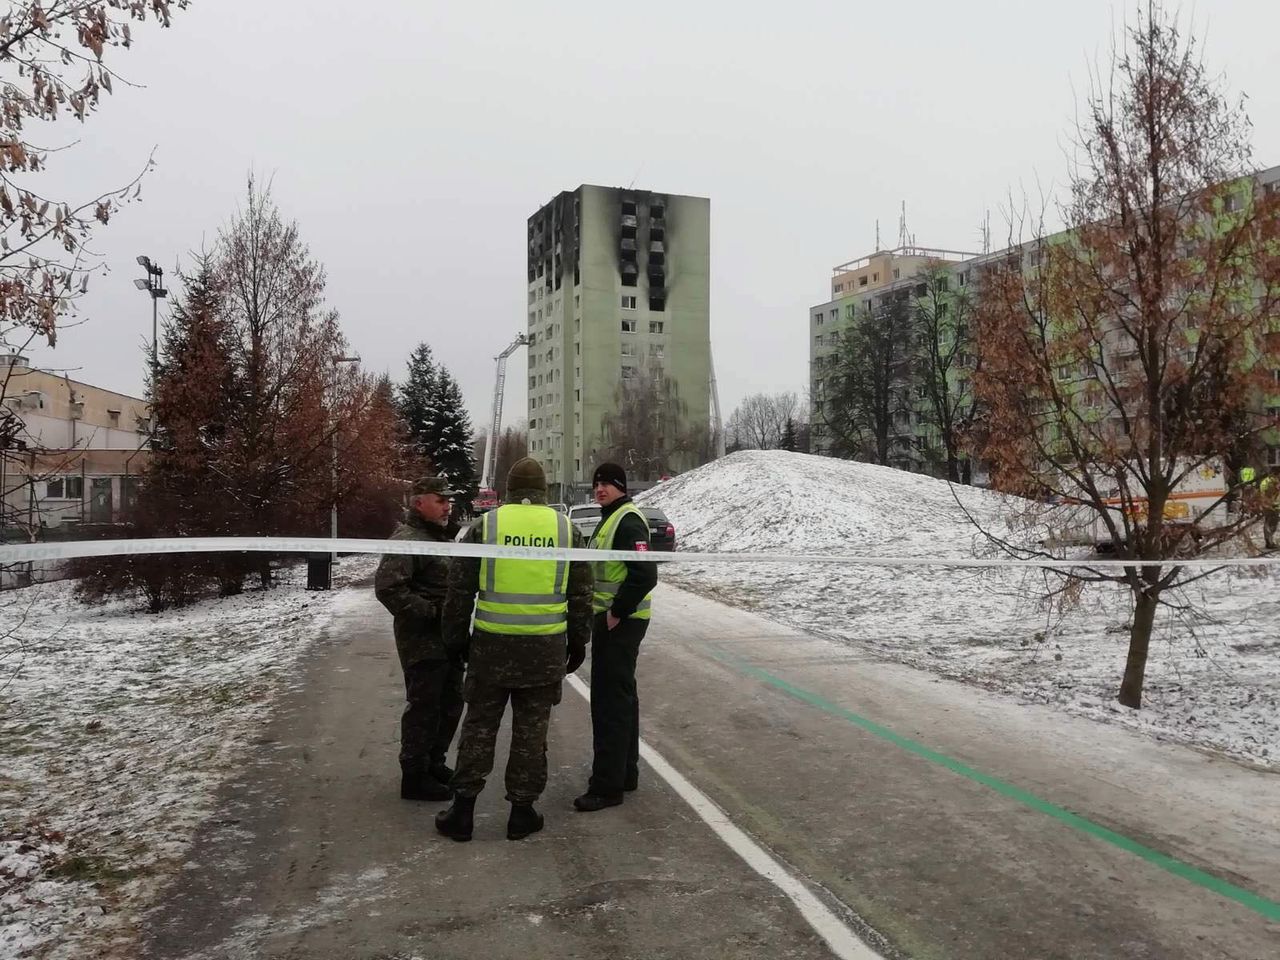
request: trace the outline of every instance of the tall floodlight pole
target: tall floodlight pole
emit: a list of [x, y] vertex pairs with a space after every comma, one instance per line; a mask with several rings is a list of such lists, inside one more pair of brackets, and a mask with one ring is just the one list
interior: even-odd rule
[[163, 270], [152, 263], [149, 257], [140, 254], [135, 261], [146, 271], [147, 277], [135, 279], [134, 284], [140, 290], [149, 294], [153, 303], [153, 329], [151, 359], [152, 390], [154, 391], [158, 372], [158, 300], [167, 297], [168, 292], [163, 285]]

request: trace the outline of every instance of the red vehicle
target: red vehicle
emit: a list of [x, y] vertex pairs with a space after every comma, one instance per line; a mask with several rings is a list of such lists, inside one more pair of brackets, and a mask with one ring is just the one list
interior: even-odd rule
[[472, 502], [472, 508], [475, 514], [479, 514], [499, 506], [499, 499], [496, 490], [489, 488], [484, 488], [479, 490], [477, 496]]

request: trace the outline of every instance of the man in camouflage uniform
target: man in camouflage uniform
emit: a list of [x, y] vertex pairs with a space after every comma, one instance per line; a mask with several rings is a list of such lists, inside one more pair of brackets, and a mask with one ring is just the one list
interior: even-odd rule
[[[375, 590], [377, 598], [394, 616], [394, 635], [405, 681], [407, 705], [401, 720], [400, 762], [402, 771], [401, 795], [404, 799], [438, 801], [451, 798], [448, 785], [453, 773], [445, 763], [447, 751], [459, 724], [463, 709], [462, 691], [464, 667], [458, 658], [449, 656], [442, 639], [441, 620], [450, 567], [445, 557], [409, 555], [384, 555], [376, 573]], [[451, 541], [458, 528], [449, 523], [452, 497], [457, 496], [444, 478], [430, 477], [413, 483], [409, 512], [392, 534], [392, 540]]]
[[[546, 745], [551, 708], [560, 701], [563, 678], [582, 664], [592, 627], [593, 574], [589, 562], [569, 562], [566, 582], [567, 612], [555, 615], [565, 627], [558, 632], [538, 635], [496, 632], [478, 629], [470, 633], [471, 618], [484, 569], [481, 558], [456, 558], [451, 568], [444, 617], [444, 637], [450, 649], [467, 650], [468, 670], [465, 686], [466, 714], [458, 748], [457, 769], [451, 784], [456, 794], [452, 807], [436, 815], [438, 832], [462, 842], [472, 838], [474, 804], [493, 767], [496, 740], [507, 701], [512, 703], [511, 747], [505, 775], [506, 797], [512, 806], [507, 832], [508, 839], [519, 840], [543, 828], [543, 816], [532, 807], [545, 788], [547, 777]], [[509, 472], [505, 504], [546, 505], [546, 479], [538, 462], [526, 457], [515, 464]], [[561, 521], [557, 540], [566, 546], [583, 547], [582, 538], [561, 514], [558, 522], [532, 512], [552, 529]], [[503, 571], [528, 571], [535, 564], [556, 566], [556, 560], [500, 559], [488, 562], [507, 565]], [[477, 521], [464, 542], [483, 543], [485, 524]], [[514, 624], [523, 614], [495, 620]], [[499, 508], [488, 515], [495, 531]]]

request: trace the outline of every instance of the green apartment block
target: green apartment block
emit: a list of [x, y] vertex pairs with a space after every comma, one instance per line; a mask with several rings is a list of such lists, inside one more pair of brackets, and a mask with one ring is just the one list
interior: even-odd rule
[[[809, 308], [808, 327], [809, 340], [812, 452], [831, 455], [833, 439], [823, 420], [829, 380], [838, 370], [839, 337], [864, 310], [887, 321], [895, 314], [886, 308], [895, 298], [905, 300], [908, 315], [916, 300], [925, 294], [923, 275], [935, 267], [944, 273], [951, 297], [970, 290], [976, 299], [979, 278], [988, 265], [1017, 256], [1027, 271], [1036, 269], [1041, 248], [1033, 241], [1019, 246], [982, 255], [909, 246], [877, 253], [834, 267], [830, 283], [832, 299]], [[941, 442], [932, 407], [922, 393], [917, 362], [904, 363], [894, 391], [893, 433], [889, 464], [902, 469], [940, 475]], [[1079, 398], [1081, 417], [1086, 420], [1118, 419], [1118, 412], [1104, 410], [1095, 398], [1094, 379], [1086, 363], [1061, 365], [1056, 376], [1065, 391]], [[1216, 214], [1216, 223], [1203, 223], [1191, 229], [1223, 230], [1250, 200], [1249, 177], [1223, 192], [1222, 208]], [[1263, 447], [1254, 466], [1260, 468], [1280, 468], [1280, 431], [1272, 429], [1260, 437]], [[1105, 343], [1106, 360], [1111, 369], [1122, 369], [1133, 357], [1133, 346], [1120, 337]], [[973, 351], [963, 352], [949, 375], [953, 386], [963, 391], [972, 376]], [[1280, 368], [1271, 372], [1276, 391], [1259, 399], [1268, 416], [1280, 423]], [[1280, 165], [1256, 172], [1251, 180], [1266, 191], [1280, 190]], [[1042, 238], [1045, 248], [1071, 242], [1071, 234], [1065, 231]], [[1245, 289], [1238, 294], [1244, 309], [1257, 295]], [[973, 331], [951, 327], [944, 335], [965, 338]], [[974, 482], [986, 482], [976, 464]], [[1267, 335], [1280, 340], [1280, 329]], [[1120, 423], [1105, 425], [1118, 430]]]
[[[921, 277], [932, 268], [944, 270], [951, 297], [965, 291], [977, 274], [972, 268], [982, 255], [940, 249], [906, 246], [882, 251], [833, 267], [830, 283], [831, 299], [809, 308], [810, 400], [811, 449], [814, 454], [832, 454], [832, 436], [825, 423], [829, 379], [837, 374], [840, 338], [858, 316], [868, 313], [889, 323], [894, 315], [888, 308], [894, 301], [906, 300], [905, 309], [896, 315], [908, 319], [914, 300], [925, 295]], [[938, 428], [932, 423], [932, 410], [915, 377], [912, 363], [906, 362], [894, 391], [890, 464], [901, 469], [935, 474], [946, 467]], [[949, 374], [959, 388], [972, 373], [969, 365], [960, 363]], [[965, 336], [967, 331], [950, 330], [952, 336]]]
[[527, 220], [529, 451], [545, 468], [553, 498], [568, 499], [588, 481], [597, 461], [610, 444], [604, 424], [616, 409], [622, 384], [661, 376], [675, 383], [691, 424], [707, 422], [710, 408], [711, 370], [709, 320], [710, 200], [636, 189], [584, 185], [558, 195]]

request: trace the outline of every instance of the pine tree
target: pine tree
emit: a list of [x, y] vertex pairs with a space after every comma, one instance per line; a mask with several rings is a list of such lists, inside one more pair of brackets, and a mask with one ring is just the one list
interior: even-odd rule
[[438, 437], [433, 403], [437, 392], [438, 371], [429, 345], [424, 342], [419, 344], [412, 353], [408, 365], [408, 379], [397, 390], [396, 407], [407, 428], [413, 452], [420, 457], [431, 458]]
[[473, 429], [457, 382], [445, 368], [440, 367], [437, 374], [437, 384], [432, 409], [435, 427], [435, 445], [430, 454], [438, 474], [447, 477], [454, 488], [463, 492], [466, 503], [475, 498], [478, 488], [476, 465], [472, 451]]
[[794, 418], [787, 416], [783, 433], [780, 442], [780, 449], [791, 452], [797, 451], [797, 430]]

